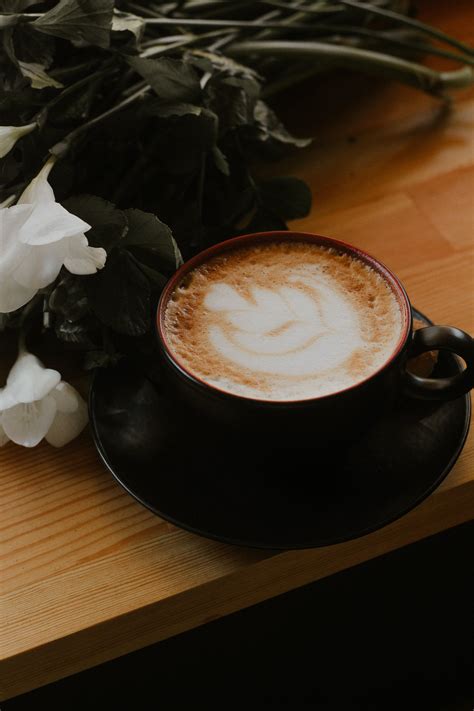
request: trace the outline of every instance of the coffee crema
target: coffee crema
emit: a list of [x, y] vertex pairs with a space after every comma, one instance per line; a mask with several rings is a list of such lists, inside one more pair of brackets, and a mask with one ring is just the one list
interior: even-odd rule
[[403, 326], [401, 310], [396, 296], [384, 278], [360, 259], [314, 244], [289, 240], [262, 243], [234, 249], [218, 255], [186, 274], [171, 294], [164, 315], [164, 333], [166, 342], [174, 358], [193, 375], [212, 386], [236, 395], [264, 400], [287, 401], [304, 400], [330, 394], [357, 384], [378, 370], [392, 354], [400, 338]]

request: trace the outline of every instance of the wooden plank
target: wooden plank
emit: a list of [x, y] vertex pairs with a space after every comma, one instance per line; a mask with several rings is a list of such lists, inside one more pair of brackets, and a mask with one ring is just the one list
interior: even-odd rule
[[442, 259], [454, 251], [454, 247], [438, 230], [436, 226], [419, 209], [412, 198], [406, 192], [397, 192], [375, 200], [368, 201], [354, 206], [321, 214], [316, 213], [312, 218], [304, 221], [305, 229], [310, 226], [312, 231], [349, 242], [375, 255], [389, 267], [395, 269], [400, 276], [405, 269], [417, 263], [424, 264], [427, 254], [432, 258]]
[[[177, 532], [135, 548], [132, 556], [108, 556], [25, 589], [19, 598], [8, 596], [7, 603], [12, 606], [12, 627], [29, 627], [31, 609], [35, 609], [35, 630], [24, 634], [23, 645], [15, 643], [16, 653], [7, 656], [2, 670], [6, 683], [4, 694], [8, 697], [98, 664], [213, 620], [217, 618], [339, 571], [446, 529], [471, 518], [474, 507], [474, 488], [470, 479], [462, 485], [446, 486], [414, 511], [390, 526], [368, 536], [346, 543], [308, 551], [298, 551], [260, 557], [252, 551], [246, 565], [242, 565], [241, 553], [237, 557], [237, 565], [231, 565], [235, 550], [231, 547], [205, 542], [184, 532]], [[38, 645], [37, 626], [41, 626], [49, 642]], [[77, 630], [65, 635], [64, 622]], [[121, 596], [120, 612], [117, 616], [117, 590]], [[209, 574], [209, 562], [214, 562], [214, 576]], [[127, 569], [127, 586], [123, 582], [123, 569]], [[200, 562], [206, 567], [198, 574]], [[102, 613], [104, 606], [107, 610], [107, 620]], [[38, 598], [43, 602], [38, 611]]]
[[409, 193], [419, 210], [434, 224], [441, 235], [457, 250], [472, 246], [474, 231], [474, 168], [468, 167], [443, 174], [420, 185], [411, 187]]

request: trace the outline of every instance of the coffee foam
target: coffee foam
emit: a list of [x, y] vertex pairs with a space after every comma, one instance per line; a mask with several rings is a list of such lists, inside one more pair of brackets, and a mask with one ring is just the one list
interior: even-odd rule
[[393, 351], [401, 335], [402, 317], [397, 298], [381, 275], [360, 260], [310, 243], [287, 241], [267, 243], [233, 250], [216, 257], [187, 274], [173, 292], [165, 311], [165, 335], [171, 352], [184, 367], [201, 379], [223, 390], [242, 396], [271, 400], [301, 400], [329, 394], [360, 382], [381, 367]]

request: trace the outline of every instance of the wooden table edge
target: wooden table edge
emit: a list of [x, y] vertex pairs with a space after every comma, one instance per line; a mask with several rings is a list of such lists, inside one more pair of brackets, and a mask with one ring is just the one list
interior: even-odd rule
[[334, 546], [306, 550], [283, 552], [248, 566], [236, 572], [91, 626], [61, 638], [53, 639], [35, 648], [2, 658], [0, 662], [0, 700], [7, 699], [160, 641], [304, 585], [336, 573], [474, 518], [474, 479], [453, 488], [441, 489], [408, 514], [392, 524], [366, 536]]

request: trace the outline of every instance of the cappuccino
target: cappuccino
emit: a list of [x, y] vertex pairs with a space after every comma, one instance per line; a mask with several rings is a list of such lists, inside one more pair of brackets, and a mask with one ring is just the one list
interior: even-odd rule
[[331, 394], [354, 385], [371, 376], [390, 358], [401, 336], [403, 326], [401, 310], [396, 296], [385, 279], [362, 260], [308, 242], [288, 240], [262, 243], [234, 249], [220, 254], [186, 274], [171, 294], [164, 314], [164, 337], [173, 358], [192, 375], [212, 386], [233, 394], [249, 398], [278, 401], [304, 400]]

